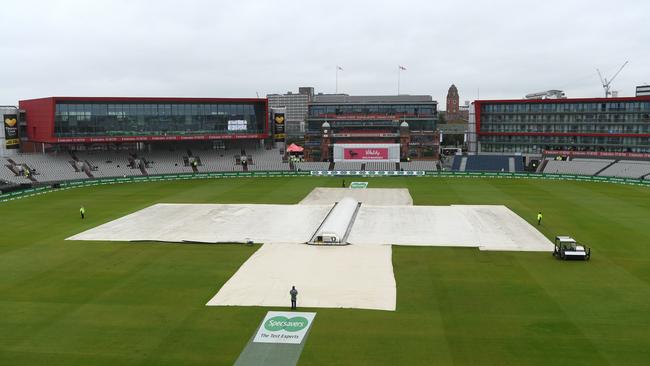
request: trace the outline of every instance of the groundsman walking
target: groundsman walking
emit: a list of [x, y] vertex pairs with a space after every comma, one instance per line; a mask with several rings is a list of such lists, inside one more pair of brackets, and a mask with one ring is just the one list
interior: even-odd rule
[[542, 218], [543, 216], [541, 212], [542, 211], [538, 212], [537, 217], [538, 226], [541, 225]]
[[79, 211], [80, 213], [81, 219], [84, 219], [85, 217], [85, 208], [82, 206]]

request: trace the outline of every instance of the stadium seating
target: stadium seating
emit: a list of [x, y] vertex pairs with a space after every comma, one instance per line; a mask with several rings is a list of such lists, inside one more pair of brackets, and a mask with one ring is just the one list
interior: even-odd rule
[[[247, 171], [291, 171], [291, 164], [284, 161], [279, 149], [266, 149], [257, 144], [250, 144], [250, 146], [239, 146], [228, 149], [162, 150], [132, 152], [128, 151], [77, 151], [72, 153], [46, 154], [20, 154], [15, 156], [17, 164], [24, 164], [37, 171], [36, 177], [45, 182], [75, 179], [168, 174], [179, 174], [197, 172], [219, 172], [244, 171], [243, 166], [237, 162], [244, 151], [248, 159]], [[340, 162], [335, 165], [334, 170], [345, 170], [360, 171], [363, 167], [367, 171], [395, 171], [398, 166], [395, 162], [376, 162], [372, 161], [364, 164], [360, 162]], [[399, 163], [399, 170], [407, 171], [422, 170], [433, 171], [438, 170], [438, 161], [431, 160], [417, 161]], [[331, 164], [327, 162], [295, 162], [292, 167], [296, 170], [306, 171], [315, 170], [324, 171], [329, 170]], [[7, 167], [0, 176], [0, 181], [6, 180], [12, 183], [30, 183], [29, 179], [15, 174]], [[196, 160], [197, 165], [193, 167], [191, 162]]]
[[88, 162], [91, 168], [92, 175], [95, 177], [110, 177], [133, 176], [143, 175], [140, 170], [129, 166], [129, 154], [125, 151], [81, 151], [74, 154], [79, 160]]
[[606, 167], [614, 162], [614, 160], [600, 159], [576, 159], [568, 161], [554, 160], [548, 160], [544, 168], [544, 173], [571, 174], [590, 175], [594, 175]]
[[255, 160], [254, 163], [248, 165], [248, 171], [286, 171], [291, 170], [289, 163], [280, 162], [264, 161], [260, 162]]
[[163, 151], [143, 152], [138, 154], [145, 162], [146, 167], [145, 168], [148, 174], [169, 174], [192, 173], [193, 170], [190, 164], [186, 164], [184, 158], [189, 154], [184, 150], [177, 151], [167, 150], [161, 150]]
[[635, 178], [639, 179], [644, 176], [650, 174], [650, 162], [644, 161], [618, 161], [614, 164], [608, 167], [597, 175], [602, 176], [606, 176], [628, 178]]
[[308, 171], [312, 170], [317, 171], [327, 171], [329, 168], [330, 163], [328, 162], [299, 162], [294, 164], [296, 168], [302, 171]]
[[509, 172], [510, 170], [509, 161], [509, 157], [505, 156], [492, 156], [488, 155], [484, 156], [474, 155], [467, 157], [467, 162], [465, 168], [466, 171], [485, 171], [500, 172], [498, 171]]
[[336, 162], [334, 168], [334, 170], [355, 171], [360, 171], [362, 166], [362, 162], [351, 162], [345, 161], [343, 162]]
[[429, 160], [415, 160], [413, 161], [400, 163], [400, 168], [405, 171], [437, 171], [438, 169], [437, 165], [439, 161]]
[[454, 171], [460, 171], [461, 160], [462, 162], [463, 158], [466, 162], [466, 156], [459, 155], [455, 155], [454, 157], [453, 155], [453, 161], [451, 165], [451, 170]]
[[452, 170], [457, 171], [493, 172], [519, 172], [524, 171], [524, 166], [522, 156], [489, 155], [468, 155], [470, 156], [455, 155], [452, 165]]
[[32, 172], [34, 177], [38, 181], [45, 182], [89, 178], [79, 165], [76, 172], [75, 167], [75, 163], [70, 155], [66, 154], [49, 155], [37, 154], [22, 154], [11, 158], [18, 164], [24, 164], [28, 166]]
[[395, 171], [396, 167], [396, 163], [394, 162], [367, 162], [365, 165], [365, 170], [368, 171]]
[[282, 156], [279, 149], [266, 149], [258, 148], [254, 150], [246, 149], [246, 154], [251, 157], [251, 161], [248, 166], [248, 169], [252, 171], [285, 171], [290, 170], [290, 164], [282, 161]]
[[[124, 150], [116, 151], [78, 151], [70, 153], [61, 152], [57, 154], [19, 154], [3, 158], [0, 170], [0, 184], [27, 184], [41, 182], [45, 183], [58, 181], [112, 177], [171, 174], [180, 174], [198, 172], [244, 172], [244, 166], [238, 162], [243, 151], [248, 159], [247, 171], [287, 171], [291, 169], [291, 164], [283, 161], [283, 156], [279, 149], [266, 149], [256, 142], [227, 149], [163, 150], [129, 152]], [[546, 160], [543, 165], [543, 173], [575, 174], [620, 177], [639, 179], [650, 179], [650, 161], [639, 161], [577, 158], [569, 161]], [[461, 171], [524, 171], [524, 166], [521, 157], [515, 156], [472, 155], [468, 156], [455, 155], [451, 164], [452, 170]], [[394, 171], [398, 167], [397, 163], [371, 161], [366, 163], [345, 161], [334, 164], [333, 170], [368, 171]], [[438, 160], [414, 160], [399, 163], [399, 170], [408, 171], [436, 171], [440, 169]], [[322, 171], [330, 170], [330, 162], [294, 162], [293, 169], [304, 171], [317, 170]], [[28, 178], [18, 173], [27, 168], [33, 173]], [[196, 166], [192, 166], [192, 161], [196, 161]]]
[[623, 160], [617, 161], [609, 159], [595, 159], [578, 158], [568, 161], [556, 160], [548, 159], [543, 171], [545, 173], [570, 174], [593, 175], [612, 177], [630, 178], [639, 179], [647, 179], [646, 175], [650, 174], [650, 162], [646, 161], [637, 161]]
[[202, 166], [199, 167], [199, 171], [205, 172], [232, 171], [243, 171], [242, 165], [235, 164], [235, 154], [239, 154], [241, 151], [227, 150], [202, 150], [195, 153], [201, 157]]
[[0, 180], [3, 181], [15, 184], [27, 183], [31, 183], [30, 180], [21, 175], [17, 175], [6, 166], [10, 164], [3, 158], [3, 165], [0, 169]]
[[7, 191], [13, 190], [17, 185], [15, 183], [5, 180], [2, 179], [2, 177], [0, 177], [0, 194], [4, 193]]

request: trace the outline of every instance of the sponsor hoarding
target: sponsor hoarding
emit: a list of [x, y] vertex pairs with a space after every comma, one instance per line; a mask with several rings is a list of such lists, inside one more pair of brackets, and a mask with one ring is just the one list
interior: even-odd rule
[[285, 114], [283, 113], [275, 113], [274, 116], [274, 139], [276, 142], [280, 142], [284, 141], [286, 135], [285, 134]]
[[253, 341], [255, 343], [273, 343], [300, 344], [307, 333], [317, 313], [297, 312], [283, 312], [269, 311], [265, 317]]
[[245, 120], [228, 120], [228, 126], [227, 124], [228, 131], [246, 131], [247, 129], [247, 121]]
[[142, 136], [122, 136], [112, 137], [108, 136], [94, 137], [78, 137], [42, 139], [34, 139], [34, 141], [42, 142], [61, 143], [92, 143], [115, 142], [157, 141], [175, 141], [198, 140], [222, 140], [245, 139], [261, 139], [269, 136], [265, 134], [255, 134], [232, 133], [228, 134], [212, 134], [190, 135], [164, 135]]
[[334, 162], [340, 162], [344, 161], [349, 162], [400, 162], [400, 144], [396, 143], [351, 143], [347, 144], [333, 144], [333, 154]]
[[3, 118], [4, 122], [4, 127], [6, 147], [8, 149], [18, 149], [19, 147], [20, 141], [18, 137], [18, 131], [17, 114], [4, 114]]
[[344, 160], [387, 160], [389, 156], [388, 148], [343, 148], [344, 156]]
[[399, 133], [395, 133], [373, 132], [348, 132], [346, 133], [332, 133], [333, 138], [334, 137], [340, 138], [359, 137], [399, 137]]
[[619, 152], [607, 152], [585, 151], [579, 151], [557, 150], [544, 150], [544, 155], [551, 155], [585, 157], [614, 157], [635, 158], [646, 159], [650, 158], [650, 153]]
[[350, 188], [353, 189], [363, 189], [367, 188], [368, 184], [368, 182], [353, 182], [350, 184]]

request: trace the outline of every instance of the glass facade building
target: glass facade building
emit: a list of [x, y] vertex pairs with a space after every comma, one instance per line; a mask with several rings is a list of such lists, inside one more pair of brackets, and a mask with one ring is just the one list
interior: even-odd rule
[[186, 140], [212, 140], [249, 138], [262, 139], [268, 137], [267, 100], [255, 98], [138, 98], [113, 97], [51, 97], [19, 101], [19, 106], [26, 111], [26, 132], [30, 141], [49, 143], [87, 143]]
[[247, 103], [94, 103], [58, 102], [55, 107], [54, 134], [58, 137], [98, 136], [171, 135], [226, 133], [263, 133], [265, 129], [266, 118], [263, 106]]
[[526, 153], [539, 154], [546, 150], [598, 151], [609, 152], [650, 152], [650, 98], [646, 97], [635, 98], [527, 100], [475, 101], [476, 129], [479, 145], [479, 152], [492, 153]]
[[437, 113], [435, 101], [424, 104], [401, 104], [385, 103], [379, 104], [375, 103], [369, 104], [358, 103], [352, 104], [311, 104], [308, 113], [308, 130], [318, 131], [323, 122], [333, 122], [333, 128], [362, 127], [398, 127], [401, 122], [406, 121], [409, 125], [411, 130], [424, 131], [434, 131], [436, 127]]
[[[308, 108], [305, 133], [305, 147], [308, 155], [317, 161], [327, 161], [332, 155], [332, 145], [337, 144], [380, 143], [400, 143], [404, 152], [401, 154], [419, 158], [437, 156], [438, 143], [437, 126], [437, 102], [427, 95], [363, 96], [352, 96], [344, 94], [320, 94], [314, 96]], [[323, 127], [326, 122], [328, 128], [327, 143], [323, 144]]]

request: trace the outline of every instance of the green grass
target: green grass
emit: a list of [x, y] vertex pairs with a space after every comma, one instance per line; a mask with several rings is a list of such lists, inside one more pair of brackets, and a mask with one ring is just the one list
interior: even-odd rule
[[[591, 263], [555, 261], [548, 253], [483, 252], [465, 248], [394, 247], [393, 260], [398, 287], [397, 312], [328, 309], [317, 309], [318, 315], [300, 361], [300, 365], [647, 365], [650, 358], [650, 194], [649, 188], [585, 182], [509, 179], [369, 178], [370, 187], [408, 187], [416, 204], [431, 205], [462, 204], [504, 204], [532, 223], [538, 210], [545, 214], [541, 231], [547, 236], [570, 234], [594, 248]], [[302, 178], [252, 178], [129, 184], [73, 189], [0, 204], [3, 234], [0, 243], [0, 365], [232, 365], [268, 309], [248, 307], [208, 307], [204, 305], [257, 247], [234, 245], [208, 245], [64, 241], [66, 237], [158, 202], [296, 203], [315, 186], [340, 187], [341, 179], [308, 177]], [[78, 219], [79, 205], [86, 206], [87, 220]]]

